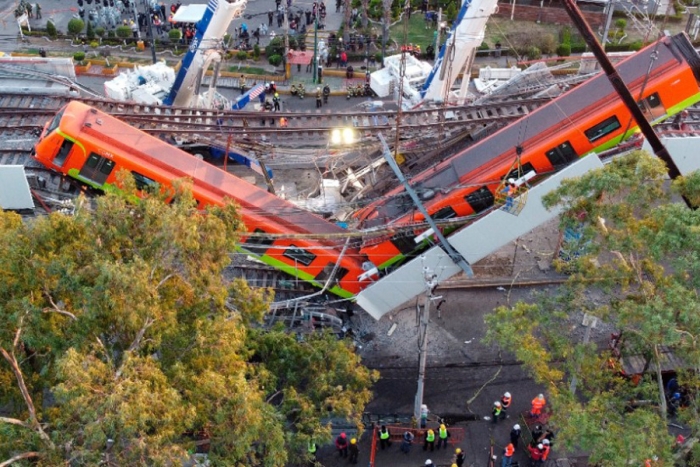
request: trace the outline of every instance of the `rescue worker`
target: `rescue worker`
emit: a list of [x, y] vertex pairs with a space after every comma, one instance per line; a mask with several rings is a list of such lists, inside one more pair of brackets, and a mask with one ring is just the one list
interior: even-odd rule
[[501, 416], [502, 412], [502, 407], [500, 402], [496, 401], [493, 405], [492, 412], [492, 422], [496, 424], [498, 420]]
[[277, 89], [275, 84], [272, 80], [269, 86], [270, 93], [274, 94], [277, 93]]
[[435, 438], [435, 433], [432, 429], [428, 429], [425, 435], [425, 439], [424, 443], [423, 450], [426, 451], [429, 445], [431, 453], [433, 450], [434, 452]]
[[242, 95], [245, 93], [246, 79], [244, 75], [242, 74], [239, 79], [239, 86], [241, 94]]
[[330, 95], [331, 91], [329, 85], [327, 84], [325, 84], [323, 90], [323, 103], [326, 104], [328, 103], [328, 99]]
[[543, 448], [542, 461], [546, 462], [549, 455], [551, 449], [550, 442], [547, 438], [542, 441]]
[[463, 467], [463, 466], [465, 459], [465, 455], [463, 451], [459, 448], [456, 448], [455, 453], [455, 463], [456, 467]]
[[421, 406], [420, 413], [420, 426], [422, 429], [426, 428], [429, 411], [429, 410], [426, 404], [422, 404]]
[[42, 19], [41, 11], [41, 7], [39, 3], [35, 4], [35, 18], [38, 19]]
[[390, 437], [390, 433], [385, 425], [382, 425], [379, 431], [380, 447], [383, 451], [385, 447], [389, 448], [391, 444]]
[[530, 416], [537, 418], [541, 415], [542, 410], [546, 404], [546, 401], [543, 394], [540, 394], [535, 398], [531, 401], [532, 406]]
[[341, 458], [348, 456], [348, 442], [347, 438], [346, 433], [342, 432], [335, 440], [335, 444]]
[[501, 398], [502, 414], [502, 418], [508, 418], [507, 411], [507, 410], [510, 406], [512, 402], [512, 398], [510, 393], [509, 392], [505, 392]]
[[515, 451], [515, 446], [511, 443], [509, 443], [505, 448], [502, 459], [501, 467], [510, 467], [512, 462], [512, 457]]
[[543, 435], [543, 430], [541, 425], [535, 425], [535, 426], [532, 431], [532, 439], [533, 445], [535, 445], [539, 443]]
[[519, 424], [515, 424], [512, 429], [510, 433], [510, 442], [512, 443], [515, 448], [517, 448], [521, 433], [521, 428]]
[[309, 465], [310, 467], [314, 467], [316, 463], [317, 457], [317, 447], [314, 441], [310, 440], [308, 444], [308, 452], [310, 456], [310, 460]]
[[542, 464], [543, 446], [541, 443], [536, 446], [528, 446], [528, 450], [530, 454], [531, 462], [531, 467], [540, 467]]
[[446, 424], [441, 424], [438, 431], [438, 438], [437, 449], [440, 449], [441, 446], [444, 446], [445, 449], [447, 449], [447, 441], [450, 434], [445, 425]]
[[352, 438], [350, 442], [349, 451], [349, 462], [352, 464], [357, 464], [359, 451], [356, 438]]
[[282, 128], [286, 128], [288, 125], [288, 119], [284, 117], [281, 117], [280, 120], [280, 127]]
[[321, 108], [322, 106], [322, 92], [320, 87], [317, 87], [316, 96], [316, 108]]
[[402, 444], [401, 445], [400, 450], [406, 454], [408, 454], [410, 451], [414, 437], [413, 433], [409, 431], [406, 431], [403, 436]]
[[273, 99], [274, 111], [280, 111], [280, 100], [279, 95], [276, 91], [273, 96]]

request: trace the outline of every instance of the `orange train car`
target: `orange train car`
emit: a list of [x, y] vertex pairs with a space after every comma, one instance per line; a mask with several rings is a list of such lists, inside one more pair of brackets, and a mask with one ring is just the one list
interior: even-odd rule
[[[71, 177], [87, 185], [103, 191], [114, 185], [118, 169], [129, 170], [140, 190], [155, 185], [170, 187], [175, 179], [188, 179], [192, 181], [194, 197], [202, 208], [208, 205], [222, 205], [227, 198], [237, 202], [248, 232], [255, 232], [256, 236], [248, 236], [241, 245], [242, 249], [268, 264], [320, 287], [324, 286], [334, 268], [335, 274], [328, 290], [342, 297], [352, 297], [363, 288], [363, 262], [357, 249], [349, 248], [341, 255], [344, 229], [318, 216], [308, 212], [163, 141], [82, 103], [74, 101], [62, 108], [46, 126], [35, 148], [35, 158], [47, 167]], [[328, 235], [328, 239], [288, 239], [269, 236], [263, 234], [311, 234]]]
[[[423, 196], [425, 206], [432, 218], [438, 220], [479, 214], [494, 207], [503, 180], [534, 171], [538, 177], [554, 172], [590, 153], [609, 149], [637, 131], [637, 125], [605, 75], [601, 73], [503, 129], [411, 178], [412, 187]], [[629, 57], [617, 65], [617, 70], [649, 120], [654, 124], [700, 101], [700, 58], [685, 33], [671, 37], [666, 37]], [[380, 200], [370, 203], [355, 214], [363, 228], [384, 225], [397, 227], [424, 220], [402, 187], [398, 187]], [[414, 236], [421, 233], [417, 231], [410, 235], [397, 235], [363, 245], [361, 250], [381, 271], [417, 252]]]

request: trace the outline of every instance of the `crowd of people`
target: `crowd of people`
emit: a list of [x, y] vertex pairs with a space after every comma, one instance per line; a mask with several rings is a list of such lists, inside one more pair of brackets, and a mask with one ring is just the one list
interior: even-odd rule
[[[509, 437], [501, 444], [497, 438], [494, 446], [504, 446], [499, 459], [498, 453], [494, 452], [492, 464], [502, 467], [524, 466], [521, 459], [519, 463], [516, 459], [518, 450], [522, 446], [521, 451], [527, 454], [530, 467], [542, 467], [549, 458], [555, 436], [554, 432], [543, 424], [549, 417], [545, 410], [546, 400], [543, 394], [538, 394], [531, 402], [531, 408], [522, 415], [527, 430], [525, 434], [520, 424], [515, 423], [509, 433]], [[459, 437], [451, 443], [452, 434], [444, 420], [437, 418], [437, 425], [430, 426], [428, 405], [422, 404], [420, 414], [420, 418], [417, 422], [419, 428], [401, 428], [382, 425], [376, 428], [377, 447], [382, 451], [391, 449], [393, 441], [399, 441], [399, 452], [409, 456], [414, 444], [422, 444], [422, 451], [432, 453], [445, 449], [451, 449], [448, 444], [460, 444]], [[356, 463], [359, 450], [356, 437], [351, 439], [343, 432], [335, 440], [335, 447], [339, 457], [343, 459], [347, 458], [350, 463]], [[491, 417], [484, 417], [494, 424], [511, 417], [507, 413], [512, 406], [513, 398], [509, 392], [505, 392], [492, 406]], [[463, 447], [455, 447], [451, 459], [451, 467], [465, 467], [466, 455]], [[423, 463], [427, 467], [434, 467], [435, 463], [430, 458]]]

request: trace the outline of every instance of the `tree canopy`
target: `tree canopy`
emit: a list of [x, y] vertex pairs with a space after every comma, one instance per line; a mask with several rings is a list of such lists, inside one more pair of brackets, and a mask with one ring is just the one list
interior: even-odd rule
[[319, 443], [330, 440], [330, 430], [322, 421], [329, 416], [357, 418], [372, 395], [369, 389], [376, 375], [361, 365], [350, 344], [322, 332], [298, 340], [279, 329], [267, 331], [260, 324], [272, 296], [268, 290], [250, 289], [244, 281], [225, 282], [222, 273], [235, 247], [242, 224], [233, 204], [200, 213], [186, 184], [179, 187], [174, 203], [168, 203], [164, 196], [152, 195], [136, 201], [134, 182], [124, 176], [124, 191], [96, 198], [93, 208], [81, 197], [73, 215], [57, 213], [25, 222], [16, 214], [3, 212], [0, 220], [0, 326], [0, 461], [30, 459], [38, 465], [178, 465], [195, 449], [196, 439], [210, 439], [209, 459], [217, 466], [277, 466], [306, 457], [306, 442], [312, 438]]
[[[551, 421], [558, 430], [559, 445], [569, 450], [582, 449], [591, 454], [590, 464], [604, 466], [643, 465], [645, 459], [658, 457], [660, 465], [673, 465], [673, 439], [667, 428], [667, 412], [660, 363], [662, 352], [671, 351], [686, 364], [677, 375], [688, 406], [680, 409], [679, 418], [696, 436], [700, 429], [697, 407], [700, 363], [700, 301], [697, 290], [700, 280], [700, 212], [687, 207], [678, 195], [683, 196], [697, 206], [700, 199], [700, 176], [696, 173], [675, 181], [669, 189], [664, 163], [646, 153], [637, 151], [574, 180], [566, 180], [544, 199], [548, 206], [562, 205], [562, 228], [571, 228], [581, 233], [582, 254], [568, 262], [557, 261], [557, 266], [571, 273], [570, 280], [554, 295], [543, 295], [533, 302], [500, 307], [488, 318], [487, 339], [513, 350], [537, 381], [547, 386], [553, 411]], [[571, 330], [580, 322], [582, 312], [598, 318], [612, 329], [622, 333], [621, 354], [645, 358], [647, 370], [640, 379], [621, 375], [617, 352], [594, 342], [587, 343]], [[692, 452], [688, 465], [698, 465], [698, 452]], [[571, 392], [570, 379], [576, 375], [578, 392]]]

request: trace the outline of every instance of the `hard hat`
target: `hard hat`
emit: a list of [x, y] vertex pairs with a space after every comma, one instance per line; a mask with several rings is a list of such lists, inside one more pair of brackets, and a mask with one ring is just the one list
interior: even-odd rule
[[352, 438], [350, 442], [352, 444], [356, 444], [356, 439], [354, 438]]
[[501, 405], [501, 403], [497, 401], [493, 403], [495, 404], [494, 405], [498, 407], [502, 406]]
[[462, 452], [460, 448], [456, 448], [456, 451], [455, 449], [456, 454], [460, 454]]
[[544, 439], [543, 442], [544, 445], [550, 445], [550, 441], [548, 439]]
[[346, 438], [346, 433], [342, 432], [340, 436], [342, 437], [340, 438]]
[[429, 428], [428, 433], [434, 434], [434, 432], [431, 428], [430, 430]]
[[427, 459], [425, 463], [425, 465], [431, 465], [432, 463], [433, 462], [429, 459]]
[[279, 97], [279, 94], [276, 92], [275, 91], [274, 97]]
[[677, 392], [673, 394], [673, 399], [679, 399], [681, 398], [681, 394], [678, 392]]
[[542, 448], [543, 450], [543, 443], [542, 445], [541, 443], [537, 445], [537, 448], [541, 450]]
[[427, 405], [425, 404], [421, 404], [421, 409], [427, 409]]
[[458, 467], [456, 463], [453, 463], [451, 467]]
[[446, 427], [444, 424], [441, 424], [439, 428], [443, 430], [447, 428]]
[[544, 399], [544, 395], [543, 394], [539, 394], [538, 397], [538, 398], [543, 399]]
[[507, 181], [509, 182], [507, 183], [513, 184], [515, 183], [515, 179], [511, 178], [510, 177]]
[[511, 397], [511, 394], [509, 392], [505, 392], [504, 395], [504, 397], [509, 398]]
[[519, 424], [515, 424], [513, 427], [514, 430], [520, 430], [521, 428]]
[[322, 88], [318, 87], [317, 86], [317, 90], [320, 90]]
[[274, 85], [274, 81], [271, 81], [271, 85]]

